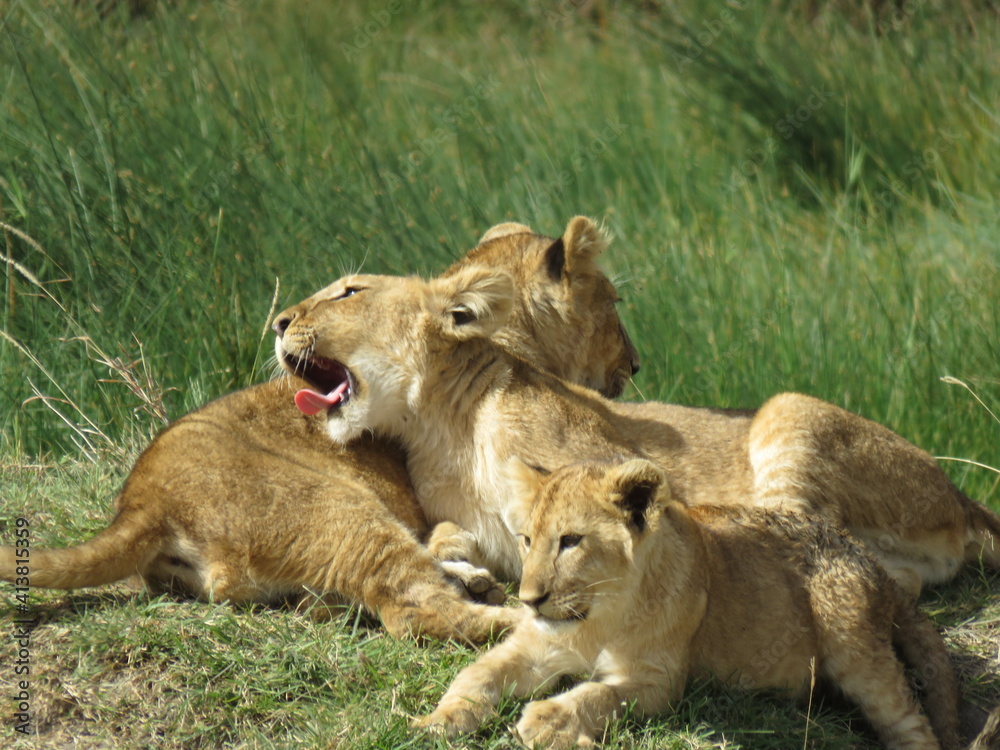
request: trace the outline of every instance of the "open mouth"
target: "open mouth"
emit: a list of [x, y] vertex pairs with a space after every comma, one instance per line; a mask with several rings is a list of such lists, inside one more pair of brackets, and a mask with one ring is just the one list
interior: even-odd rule
[[318, 356], [300, 357], [285, 353], [284, 358], [285, 367], [314, 387], [307, 389], [302, 389], [295, 394], [295, 404], [305, 415], [314, 415], [324, 410], [328, 412], [343, 406], [349, 401], [354, 391], [353, 378], [349, 370], [339, 362]]

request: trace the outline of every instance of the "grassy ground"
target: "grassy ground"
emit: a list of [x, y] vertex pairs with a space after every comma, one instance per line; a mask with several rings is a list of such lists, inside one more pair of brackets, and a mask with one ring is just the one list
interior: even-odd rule
[[[149, 20], [96, 19], [41, 0], [0, 8], [0, 220], [11, 227], [0, 241], [0, 532], [9, 540], [15, 517], [28, 517], [37, 546], [78, 541], [106, 524], [108, 506], [134, 455], [159, 426], [207, 399], [267, 376], [269, 309], [293, 302], [348, 270], [434, 273], [494, 223], [515, 218], [553, 235], [577, 212], [601, 217], [619, 237], [607, 259], [627, 298], [622, 310], [645, 361], [631, 398], [661, 398], [689, 404], [751, 406], [784, 389], [807, 391], [887, 424], [935, 454], [1000, 467], [1000, 426], [984, 407], [1000, 406], [1000, 209], [1000, 28], [990, 12], [927, 0], [881, 18], [827, 11], [812, 19], [784, 3], [607, 4], [598, 18], [581, 15], [574, 3], [393, 3], [340, 7], [288, 1], [179, 3]], [[383, 747], [431, 743], [405, 733], [406, 715], [425, 709], [472, 652], [451, 645], [414, 649], [354, 620], [321, 624], [278, 610], [249, 611], [147, 598], [116, 588], [67, 596], [32, 592], [32, 702], [38, 735], [27, 746], [155, 747]], [[872, 747], [864, 725], [838, 705], [807, 710], [776, 697], [747, 697], [704, 686], [694, 689], [672, 716], [613, 727], [616, 747]], [[952, 643], [970, 695], [984, 706], [1000, 702], [997, 576], [973, 570], [923, 600]], [[1000, 508], [997, 473], [953, 460], [946, 468], [968, 494]], [[471, 744], [505, 747], [514, 705]], [[0, 614], [5, 633], [16, 618], [12, 597]], [[16, 686], [6, 665], [0, 676], [5, 697]], [[983, 401], [941, 377], [951, 375], [970, 385]], [[5, 666], [15, 644], [4, 639], [0, 652]]]
[[[350, 748], [443, 747], [444, 743], [407, 732], [409, 716], [428, 711], [453, 675], [476, 655], [468, 648], [441, 643], [420, 647], [390, 639], [380, 629], [354, 616], [323, 624], [281, 609], [247, 609], [155, 598], [121, 585], [67, 595], [57, 592], [32, 591], [29, 616], [38, 620], [30, 641], [32, 723], [41, 735], [14, 741], [14, 747], [300, 748]], [[627, 719], [611, 727], [609, 748], [877, 748], [864, 722], [846, 705], [828, 696], [811, 707], [772, 695], [747, 695], [710, 685], [695, 685], [673, 713], [647, 721]], [[37, 545], [62, 544], [88, 536], [106, 524], [107, 488], [119, 484], [123, 472], [101, 465], [71, 461], [52, 466], [3, 465], [0, 472], [10, 506], [30, 509]], [[994, 705], [1000, 698], [1000, 666], [997, 655], [1000, 620], [999, 575], [969, 570], [953, 584], [925, 595], [923, 605], [945, 632], [963, 678], [966, 697], [979, 705]], [[517, 702], [504, 704], [499, 718], [464, 744], [475, 748], [514, 747], [507, 727], [517, 718]], [[5, 637], [0, 644], [4, 696], [14, 695], [10, 667], [17, 661], [19, 645]], [[4, 634], [14, 630], [16, 615], [9, 606], [0, 616]], [[4, 720], [7, 733], [12, 712], [8, 701]]]

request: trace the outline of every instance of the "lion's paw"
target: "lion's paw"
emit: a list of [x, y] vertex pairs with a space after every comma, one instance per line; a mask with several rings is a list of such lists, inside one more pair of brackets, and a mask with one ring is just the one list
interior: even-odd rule
[[515, 728], [515, 734], [520, 742], [530, 748], [539, 747], [560, 749], [562, 748], [593, 747], [595, 743], [593, 738], [588, 734], [574, 711], [569, 707], [554, 700], [545, 700], [529, 702]]
[[473, 600], [491, 605], [499, 605], [504, 603], [506, 596], [504, 589], [487, 569], [477, 567], [466, 561], [441, 561], [439, 564], [447, 577], [461, 592]]
[[450, 739], [472, 732], [479, 728], [487, 712], [469, 701], [462, 700], [450, 703], [442, 703], [431, 714], [413, 719], [410, 724], [411, 729], [421, 729], [444, 735]]

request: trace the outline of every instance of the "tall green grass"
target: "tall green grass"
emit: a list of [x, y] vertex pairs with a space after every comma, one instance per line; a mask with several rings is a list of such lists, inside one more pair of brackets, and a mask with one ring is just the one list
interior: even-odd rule
[[[171, 414], [257, 378], [270, 341], [260, 339], [276, 279], [281, 278], [280, 305], [302, 296], [348, 270], [431, 273], [462, 251], [491, 223], [515, 216], [553, 234], [577, 211], [602, 216], [622, 237], [608, 264], [641, 282], [627, 292], [648, 374], [639, 381], [646, 394], [699, 402], [754, 403], [785, 387], [805, 389], [895, 422], [918, 439], [945, 439], [971, 410], [935, 379], [944, 373], [990, 378], [996, 359], [992, 295], [997, 289], [997, 99], [995, 34], [973, 36], [924, 22], [878, 37], [832, 18], [810, 23], [772, 7], [691, 4], [688, 17], [617, 13], [600, 32], [566, 6], [557, 14], [513, 8], [453, 13], [432, 3], [392, 10], [331, 9], [275, 4], [198, 3], [139, 24], [95, 23], [53, 4], [21, 3], [7, 13], [4, 28], [3, 217], [39, 241], [45, 255], [8, 236], [9, 254], [36, 273], [92, 336], [136, 359], [140, 351], [165, 389]], [[61, 314], [8, 265], [2, 326], [71, 387], [78, 403], [117, 436], [132, 418], [127, 397], [90, 361]], [[6, 342], [1, 356], [5, 434], [21, 450], [66, 450], [65, 428], [38, 403], [19, 408], [28, 394], [23, 356]], [[953, 446], [979, 456], [982, 439]]]
[[[997, 462], [995, 430], [969, 398], [937, 380], [948, 373], [972, 380], [992, 398], [996, 368], [1000, 166], [995, 19], [979, 18], [976, 32], [937, 22], [942, 11], [930, 3], [904, 27], [880, 34], [831, 14], [811, 21], [778, 4], [687, 4], [681, 11], [614, 9], [599, 24], [581, 17], [573, 5], [454, 9], [436, 4], [336, 9], [279, 2], [182, 4], [145, 21], [95, 20], [56, 3], [18, 2], [5, 13], [0, 50], [5, 77], [0, 125], [0, 218], [31, 236], [39, 249], [7, 233], [5, 253], [35, 274], [68, 310], [61, 311], [7, 263], [1, 329], [37, 356], [77, 405], [114, 440], [135, 434], [139, 401], [72, 339], [82, 330], [126, 364], [139, 360], [162, 390], [170, 416], [265, 376], [270, 342], [262, 333], [279, 278], [278, 305], [292, 302], [349, 270], [432, 273], [464, 251], [490, 224], [513, 217], [555, 234], [575, 212], [601, 216], [620, 237], [607, 262], [626, 282], [626, 311], [647, 366], [637, 382], [643, 395], [704, 404], [753, 405], [786, 388], [809, 391], [889, 423], [933, 450]], [[0, 345], [0, 422], [9, 451], [72, 451], [63, 422], [30, 395], [29, 377], [45, 395], [58, 392], [7, 338]], [[140, 436], [158, 424], [140, 415]]]

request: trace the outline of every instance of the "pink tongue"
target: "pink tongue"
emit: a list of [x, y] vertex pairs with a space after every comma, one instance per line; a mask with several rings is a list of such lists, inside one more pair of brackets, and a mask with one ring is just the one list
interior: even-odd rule
[[346, 381], [329, 393], [325, 395], [309, 389], [304, 389], [297, 392], [294, 399], [296, 405], [300, 411], [307, 415], [315, 415], [321, 411], [330, 409], [340, 403], [349, 386], [348, 382]]

